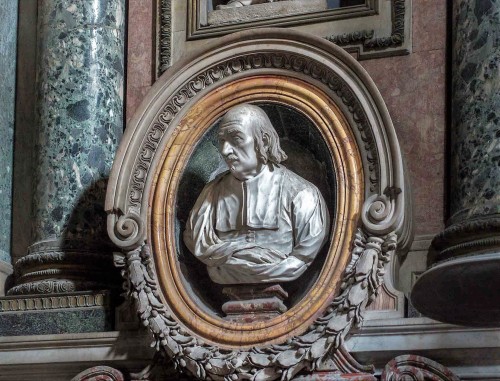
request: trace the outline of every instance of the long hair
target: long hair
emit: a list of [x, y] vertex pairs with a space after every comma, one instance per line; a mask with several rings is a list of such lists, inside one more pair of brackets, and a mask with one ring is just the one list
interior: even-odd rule
[[[270, 120], [266, 113], [260, 107], [249, 104], [240, 104], [230, 109], [224, 116], [221, 125], [237, 120], [242, 122], [243, 126], [250, 128], [255, 144], [255, 150], [260, 160], [265, 164], [269, 162], [276, 164], [286, 160], [287, 156], [280, 146], [279, 137]], [[266, 146], [267, 139], [267, 148]]]

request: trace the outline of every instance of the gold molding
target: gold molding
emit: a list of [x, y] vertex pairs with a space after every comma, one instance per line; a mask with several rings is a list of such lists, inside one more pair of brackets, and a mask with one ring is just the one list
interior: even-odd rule
[[[178, 321], [192, 334], [208, 342], [227, 348], [237, 348], [284, 342], [289, 338], [306, 330], [324, 311], [338, 292], [343, 273], [349, 261], [351, 245], [359, 221], [364, 192], [363, 174], [361, 158], [355, 139], [346, 120], [339, 109], [322, 90], [298, 79], [276, 75], [260, 75], [237, 80], [222, 86], [206, 95], [190, 108], [170, 137], [162, 154], [161, 164], [157, 168], [151, 192], [151, 203], [147, 220], [151, 227], [148, 238], [152, 244], [154, 261], [163, 302], [169, 306]], [[245, 102], [269, 102], [291, 107], [309, 118], [321, 133], [330, 151], [337, 179], [335, 223], [332, 227], [332, 237], [327, 258], [318, 279], [304, 298], [284, 314], [268, 321], [250, 324], [228, 322], [201, 309], [190, 295], [183, 283], [177, 259], [174, 230], [174, 218], [177, 193], [180, 178], [194, 148], [204, 134], [220, 116], [233, 106]]]

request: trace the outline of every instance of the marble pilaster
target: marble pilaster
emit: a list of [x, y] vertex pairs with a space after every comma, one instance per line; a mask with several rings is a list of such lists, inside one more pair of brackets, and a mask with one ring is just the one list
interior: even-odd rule
[[27, 255], [16, 262], [16, 284], [8, 294], [33, 294], [57, 292], [68, 292], [108, 288], [116, 281], [116, 273], [113, 269], [111, 251], [107, 243], [105, 228], [106, 217], [103, 208], [106, 182], [123, 128], [124, 34], [125, 0], [42, 0], [38, 2], [37, 93], [37, 127], [36, 162], [32, 224], [33, 243]]
[[13, 1], [2, 5], [0, 9], [0, 143], [0, 249], [0, 296], [5, 295], [5, 284], [8, 276], [12, 273], [11, 258], [11, 233], [12, 211], [12, 184], [13, 162], [15, 100], [17, 37], [17, 24], [18, 6], [17, 2]]
[[430, 267], [420, 278], [412, 291], [412, 300], [416, 308], [429, 317], [448, 322], [469, 325], [500, 325], [500, 312], [498, 305], [500, 291], [500, 2], [493, 0], [453, 0], [452, 61], [451, 159], [450, 164], [450, 217], [446, 229], [434, 238], [429, 259]]

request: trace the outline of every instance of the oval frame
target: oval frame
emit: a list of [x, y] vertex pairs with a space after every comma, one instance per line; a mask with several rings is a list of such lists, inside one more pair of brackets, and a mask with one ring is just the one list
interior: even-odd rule
[[[298, 79], [269, 75], [248, 77], [229, 83], [207, 94], [194, 105], [181, 121], [164, 150], [163, 156], [164, 160], [152, 190], [151, 225], [153, 255], [159, 284], [166, 303], [184, 327], [197, 336], [217, 345], [231, 348], [246, 347], [283, 342], [290, 337], [305, 330], [331, 302], [339, 286], [350, 255], [350, 247], [360, 215], [363, 189], [361, 157], [347, 123], [339, 110], [323, 92]], [[230, 108], [240, 103], [255, 103], [263, 101], [276, 103], [291, 107], [308, 117], [320, 131], [330, 151], [337, 179], [337, 199], [335, 223], [332, 228], [331, 246], [319, 277], [312, 288], [300, 302], [283, 314], [266, 322], [246, 324], [225, 321], [204, 311], [199, 307], [182, 282], [177, 258], [174, 215], [179, 179], [192, 151], [205, 132]]]
[[[226, 380], [291, 380], [299, 371], [320, 369], [324, 362], [330, 362], [346, 373], [360, 367], [343, 348], [343, 340], [352, 327], [362, 321], [362, 313], [367, 303], [374, 299], [382, 282], [386, 264], [397, 250], [404, 252], [411, 242], [412, 230], [410, 203], [401, 152], [388, 111], [374, 83], [361, 66], [345, 51], [331, 43], [313, 36], [288, 29], [263, 29], [232, 34], [207, 47], [205, 51], [181, 61], [166, 71], [149, 92], [127, 128], [117, 153], [109, 180], [105, 207], [108, 214], [108, 233], [111, 240], [123, 251], [115, 255], [115, 264], [122, 269], [127, 294], [135, 303], [140, 320], [153, 334], [153, 345], [172, 359], [176, 366], [201, 379]], [[166, 296], [175, 292], [176, 282], [164, 283], [169, 274], [159, 274], [158, 248], [154, 248], [157, 231], [153, 231], [151, 215], [166, 218], [162, 213], [173, 213], [172, 209], [165, 209], [155, 200], [157, 184], [166, 183], [174, 185], [176, 181], [166, 181], [168, 176], [179, 176], [182, 165], [176, 167], [176, 159], [165, 166], [167, 155], [176, 156], [183, 146], [169, 144], [182, 129], [181, 123], [191, 112], [201, 99], [241, 80], [265, 76], [285, 78], [285, 82], [302, 81], [301, 88], [309, 86], [315, 89], [314, 94], [324, 94], [332, 105], [336, 106], [361, 160], [362, 173], [358, 173], [364, 187], [359, 202], [363, 204], [359, 215], [354, 213], [350, 222], [351, 251], [338, 256], [330, 255], [328, 260], [339, 262], [335, 271], [343, 271], [341, 282], [331, 286], [331, 295], [319, 287], [317, 291], [327, 296], [320, 300], [313, 314], [291, 330], [282, 333], [271, 342], [259, 339], [238, 344], [234, 343], [234, 337], [222, 342], [195, 332], [196, 326], [189, 326], [190, 317], [195, 316], [192, 309], [186, 310], [185, 321], [179, 318], [175, 305], [170, 305]], [[167, 190], [173, 196], [175, 185]], [[166, 227], [158, 224], [154, 229], [161, 230]]]

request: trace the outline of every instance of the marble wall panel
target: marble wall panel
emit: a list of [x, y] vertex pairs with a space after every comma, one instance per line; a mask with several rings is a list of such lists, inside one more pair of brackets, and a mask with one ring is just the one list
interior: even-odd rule
[[0, 164], [0, 261], [10, 263], [12, 199], [13, 154], [14, 142], [14, 118], [16, 71], [17, 15], [18, 7], [17, 2], [12, 1], [4, 4], [0, 7]]
[[412, 185], [416, 234], [433, 234], [439, 232], [444, 226], [445, 217], [446, 155], [446, 96], [445, 92], [446, 78], [446, 0], [413, 0], [413, 53], [407, 56], [391, 57], [360, 62], [373, 78], [379, 89], [389, 109], [409, 171]]
[[154, 5], [155, 1], [128, 0], [128, 25], [127, 58], [127, 84], [126, 107], [126, 121], [128, 122], [137, 108], [154, 81], [155, 45], [154, 14], [155, 9]]

